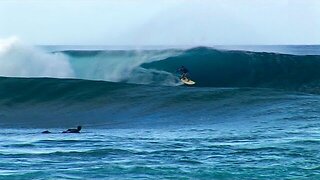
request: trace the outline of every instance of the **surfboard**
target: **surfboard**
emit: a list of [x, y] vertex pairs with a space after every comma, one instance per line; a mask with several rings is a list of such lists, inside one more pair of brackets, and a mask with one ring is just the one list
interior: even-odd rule
[[195, 83], [195, 82], [191, 80], [186, 78], [179, 79], [182, 80], [180, 81], [187, 85], [194, 85]]

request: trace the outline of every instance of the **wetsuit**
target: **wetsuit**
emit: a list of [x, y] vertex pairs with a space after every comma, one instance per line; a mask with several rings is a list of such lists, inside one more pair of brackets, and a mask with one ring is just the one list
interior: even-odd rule
[[181, 67], [180, 67], [178, 71], [181, 73], [181, 79], [183, 79], [187, 78], [188, 80], [188, 73], [189, 73], [188, 69], [187, 69], [183, 66]]

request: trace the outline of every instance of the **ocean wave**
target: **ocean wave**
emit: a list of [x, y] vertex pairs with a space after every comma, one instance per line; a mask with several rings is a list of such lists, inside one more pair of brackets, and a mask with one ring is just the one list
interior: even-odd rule
[[320, 56], [314, 55], [299, 56], [293, 55], [271, 53], [259, 52], [237, 51], [228, 51], [220, 50], [204, 47], [197, 47], [186, 51], [178, 56], [166, 58], [166, 59], [143, 64], [142, 67], [166, 71], [169, 72], [175, 72], [177, 68], [181, 65], [188, 67], [190, 71], [190, 75], [193, 80], [197, 82], [196, 86], [209, 87], [249, 87], [272, 88], [296, 90], [314, 90], [316, 91], [320, 89], [320, 71], [318, 70], [320, 67]]
[[[15, 42], [8, 42], [6, 46], [0, 46], [0, 67], [12, 61], [12, 71], [0, 77], [0, 126], [5, 127], [61, 127], [66, 128], [82, 125], [86, 127], [117, 127], [124, 128], [140, 126], [165, 126], [206, 124], [239, 120], [243, 119], [258, 118], [266, 113], [285, 119], [307, 119], [317, 117], [309, 113], [297, 113], [284, 116], [278, 115], [295, 106], [300, 98], [302, 103], [313, 104], [319, 101], [317, 95], [310, 97], [308, 93], [319, 93], [320, 65], [320, 56], [298, 56], [272, 53], [218, 50], [205, 47], [200, 47], [187, 50], [152, 50], [136, 51], [132, 50], [112, 51], [108, 50], [96, 51], [61, 51], [48, 53], [32, 49], [26, 49]], [[176, 86], [181, 84], [175, 70], [183, 64], [190, 70], [190, 77], [197, 82], [195, 87]], [[281, 108], [273, 105], [281, 102]], [[26, 74], [18, 74], [25, 70]]]
[[[281, 113], [278, 108], [274, 111], [272, 104], [288, 102], [282, 105], [284, 108], [293, 106], [289, 103], [301, 99], [308, 101], [308, 95], [302, 95], [299, 93], [291, 93], [289, 94], [285, 91], [278, 91], [267, 89], [245, 88], [195, 88], [142, 85], [73, 79], [37, 78], [8, 78], [2, 77], [0, 80], [0, 126], [5, 127], [61, 127], [66, 128], [80, 125], [97, 128], [102, 127], [131, 127], [138, 126], [143, 127], [147, 124], [152, 126], [189, 125], [203, 124], [217, 122], [224, 122], [236, 119], [231, 117], [236, 116], [240, 118], [243, 116], [248, 116], [256, 118], [266, 111], [269, 113]], [[313, 102], [319, 100], [309, 97]], [[239, 111], [240, 108], [245, 111]]]
[[0, 76], [13, 77], [38, 77], [67, 78], [116, 82], [139, 84], [149, 84], [173, 86], [181, 85], [178, 75], [176, 71], [182, 65], [186, 66], [190, 71], [190, 77], [196, 82], [196, 86], [207, 87], [248, 87], [271, 88], [312, 92], [320, 92], [320, 56], [316, 55], [295, 55], [271, 53], [227, 50], [219, 50], [207, 47], [198, 47], [186, 50], [180, 49], [146, 50], [71, 50], [48, 52], [43, 51], [38, 48], [26, 45], [16, 39], [0, 40]]

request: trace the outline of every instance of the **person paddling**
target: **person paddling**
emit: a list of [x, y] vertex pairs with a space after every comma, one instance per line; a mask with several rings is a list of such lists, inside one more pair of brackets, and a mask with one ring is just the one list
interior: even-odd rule
[[80, 130], [83, 128], [81, 126], [77, 126], [77, 128], [75, 129], [69, 129], [65, 131], [61, 132], [64, 133], [80, 133]]

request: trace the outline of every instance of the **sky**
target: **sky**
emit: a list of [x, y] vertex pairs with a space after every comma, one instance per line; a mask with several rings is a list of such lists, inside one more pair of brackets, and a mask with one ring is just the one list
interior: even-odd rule
[[160, 45], [178, 46], [183, 45], [273, 45], [320, 44], [320, 0], [156, 0], [47, 0], [0, 0], [0, 39], [11, 37], [17, 37], [23, 41], [37, 45], [92, 45], [137, 46]]

